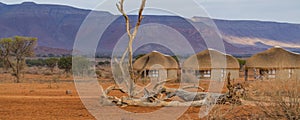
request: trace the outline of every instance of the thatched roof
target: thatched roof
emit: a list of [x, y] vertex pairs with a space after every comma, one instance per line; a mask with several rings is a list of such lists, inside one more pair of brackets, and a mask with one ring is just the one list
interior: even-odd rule
[[[239, 63], [237, 59], [230, 55], [227, 55], [218, 51], [210, 49], [209, 50], [205, 50], [194, 55], [188, 58], [183, 64], [183, 68], [197, 69], [202, 70], [216, 68], [236, 69], [238, 69], [240, 68]], [[197, 63], [198, 61], [198, 66], [196, 65]]]
[[147, 54], [139, 58], [134, 62], [133, 67], [136, 70], [141, 70], [146, 69], [148, 70], [155, 65], [158, 64], [164, 67], [164, 69], [179, 69], [177, 61], [172, 57], [167, 55], [165, 55], [156, 51], [154, 51], [152, 52]]
[[295, 53], [290, 52], [282, 48], [278, 47], [273, 47], [275, 48], [271, 48], [263, 52], [256, 54], [249, 58], [246, 62], [246, 67], [249, 68], [267, 68], [265, 69], [272, 68], [300, 68], [300, 55]]

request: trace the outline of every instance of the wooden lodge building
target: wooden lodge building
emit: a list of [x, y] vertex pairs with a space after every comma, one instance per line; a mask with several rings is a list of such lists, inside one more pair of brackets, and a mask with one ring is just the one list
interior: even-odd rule
[[229, 72], [231, 73], [231, 78], [235, 79], [239, 78], [239, 72], [240, 66], [238, 60], [234, 57], [230, 55], [225, 54], [215, 50], [209, 49], [198, 53], [186, 59], [186, 60], [183, 64], [182, 69], [182, 73], [194, 74], [194, 76], [196, 76], [198, 80], [204, 79], [209, 80], [224, 80]]
[[134, 70], [140, 73], [141, 73], [142, 77], [157, 78], [160, 80], [172, 79], [176, 80], [178, 77], [177, 71], [179, 70], [179, 66], [177, 61], [172, 57], [167, 55], [165, 55], [156, 51], [154, 51], [152, 52], [147, 54], [141, 57], [136, 60], [135, 61], [133, 65]]
[[[180, 69], [182, 74], [187, 75], [195, 76], [195, 79], [200, 80], [224, 80], [229, 72], [231, 73], [231, 78], [236, 79], [240, 78], [240, 65], [237, 59], [231, 55], [225, 54], [215, 50], [208, 49], [191, 56], [184, 61], [180, 67], [179, 63], [172, 57], [155, 51], [147, 54], [139, 58], [134, 62], [133, 66], [134, 70], [142, 74], [143, 77], [155, 78], [159, 78], [161, 80], [171, 79], [174, 80], [178, 79], [180, 75]], [[252, 79], [278, 79], [282, 80], [291, 79], [300, 79], [300, 55], [286, 50], [280, 47], [274, 47], [264, 51], [256, 54], [247, 59], [244, 71], [245, 75], [245, 80]]]
[[289, 79], [299, 79], [300, 77], [300, 56], [299, 54], [288, 51], [280, 47], [274, 47], [260, 53], [258, 53], [249, 58], [246, 62], [245, 79], [274, 79], [286, 80]]

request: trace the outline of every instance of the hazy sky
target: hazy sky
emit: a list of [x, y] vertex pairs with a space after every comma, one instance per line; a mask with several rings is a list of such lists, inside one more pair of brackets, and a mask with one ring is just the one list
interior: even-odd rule
[[[147, 7], [156, 8], [155, 10], [150, 11], [147, 13], [165, 14], [160, 10], [156, 10], [159, 9], [163, 9], [177, 15], [181, 15], [185, 17], [200, 16], [209, 16], [213, 18], [227, 19], [240, 20], [253, 20], [272, 21], [283, 22], [296, 23], [300, 23], [300, 0], [147, 0]], [[58, 4], [68, 5], [81, 8], [103, 10], [109, 11], [112, 13], [117, 14], [115, 4], [118, 0], [52, 0], [49, 2], [51, 0], [0, 0], [0, 2], [8, 4], [13, 4], [20, 3], [26, 1], [32, 1], [37, 3]], [[124, 2], [126, 2], [127, 10], [138, 8], [139, 4], [138, 0], [129, 0]]]

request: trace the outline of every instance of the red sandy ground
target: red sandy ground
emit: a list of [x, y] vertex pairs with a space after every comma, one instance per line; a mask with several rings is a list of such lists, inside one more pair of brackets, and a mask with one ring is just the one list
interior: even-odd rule
[[[80, 100], [76, 92], [76, 90], [71, 78], [60, 77], [60, 80], [64, 80], [69, 82], [50, 83], [49, 80], [55, 79], [53, 76], [35, 75], [25, 75], [23, 83], [17, 83], [8, 82], [13, 79], [8, 74], [0, 74], [0, 120], [22, 119], [68, 119], [72, 120], [81, 119], [95, 119], [86, 109]], [[227, 112], [226, 111], [232, 107], [229, 105], [219, 105], [215, 108], [221, 108], [211, 114], [211, 116], [218, 117], [225, 119], [243, 119], [241, 118], [249, 119], [253, 118], [253, 116], [257, 111], [254, 106], [247, 105], [237, 106], [233, 109]], [[191, 120], [198, 119], [199, 107], [191, 107], [178, 119], [183, 120]], [[126, 107], [125, 110], [133, 112], [150, 112], [156, 110], [160, 108], [138, 107]], [[65, 90], [71, 90], [72, 94], [67, 95]], [[108, 83], [103, 84], [107, 87], [113, 84], [108, 82]], [[179, 86], [175, 84], [168, 85], [174, 87]], [[203, 83], [204, 88], [208, 83]], [[118, 93], [112, 93], [115, 94], [120, 94]]]

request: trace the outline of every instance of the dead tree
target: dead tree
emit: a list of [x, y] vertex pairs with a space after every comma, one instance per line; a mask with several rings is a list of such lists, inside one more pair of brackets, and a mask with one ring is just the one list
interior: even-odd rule
[[[144, 89], [144, 93], [143, 97], [139, 98], [133, 98], [125, 96], [118, 98], [114, 96], [110, 96], [108, 95], [112, 90], [116, 90], [120, 91], [124, 93], [127, 92], [120, 88], [114, 86], [108, 87], [105, 91], [103, 96], [102, 97], [102, 104], [107, 105], [112, 105], [112, 103], [119, 106], [157, 106], [155, 107], [162, 106], [160, 107], [167, 106], [199, 106], [216, 103], [217, 104], [223, 104], [227, 103], [232, 104], [241, 104], [240, 98], [241, 98], [244, 92], [244, 88], [242, 84], [233, 84], [230, 79], [230, 74], [228, 74], [227, 81], [227, 86], [228, 92], [224, 94], [219, 93], [197, 92], [190, 92], [185, 89], [187, 89], [194, 88], [204, 90], [203, 88], [196, 86], [189, 86], [177, 89], [159, 85], [167, 81], [163, 81], [158, 83], [150, 90]], [[176, 96], [182, 99], [182, 102], [178, 101], [174, 101], [168, 102], [171, 101], [167, 99], [169, 99]], [[164, 96], [166, 97], [161, 97]]]
[[143, 18], [142, 14], [146, 3], [146, 0], [142, 0], [142, 2], [139, 10], [137, 23], [136, 23], [134, 27], [133, 32], [131, 32], [131, 25], [129, 17], [126, 13], [124, 9], [124, 0], [122, 0], [117, 4], [116, 5], [119, 11], [123, 16], [125, 20], [126, 24], [126, 29], [129, 40], [127, 49], [125, 51], [120, 62], [121, 63], [123, 62], [126, 55], [128, 54], [129, 59], [128, 64], [129, 62], [130, 76], [136, 83], [136, 80], [134, 76], [133, 67], [133, 42], [138, 32], [138, 30], [141, 24]]
[[[225, 94], [214, 93], [202, 92], [190, 92], [185, 89], [194, 88], [200, 89], [204, 92], [204, 89], [198, 86], [188, 86], [178, 89], [170, 88], [162, 85], [169, 80], [162, 81], [157, 83], [153, 88], [149, 90], [145, 88], [142, 98], [138, 96], [142, 93], [136, 89], [135, 83], [139, 76], [135, 78], [134, 74], [132, 62], [133, 54], [132, 48], [133, 42], [137, 34], [138, 30], [143, 18], [142, 14], [145, 6], [146, 0], [142, 0], [142, 2], [139, 10], [138, 19], [136, 24], [133, 30], [131, 30], [131, 25], [130, 20], [124, 9], [124, 0], [122, 0], [116, 5], [119, 11], [123, 16], [125, 20], [126, 24], [126, 29], [129, 40], [127, 48], [123, 54], [121, 59], [119, 62], [115, 57], [114, 59], [117, 64], [117, 68], [120, 75], [120, 80], [126, 84], [126, 89], [114, 86], [110, 86], [103, 92], [103, 96], [101, 96], [101, 103], [105, 105], [134, 106], [201, 106], [205, 104], [212, 104], [214, 99], [217, 103], [222, 104], [227, 102], [234, 103], [238, 103], [233, 101], [238, 101], [239, 97], [237, 97], [235, 92], [239, 91], [242, 88], [238, 88], [230, 82], [230, 73], [228, 76], [228, 83], [227, 87], [229, 92]], [[124, 96], [120, 98], [113, 96], [109, 96], [109, 93], [114, 90], [118, 90], [124, 93], [128, 93], [128, 96]], [[181, 98], [183, 102], [177, 101], [171, 101], [167, 100], [175, 96]], [[128, 65], [124, 65], [123, 63], [127, 54], [129, 58]], [[130, 76], [128, 78], [125, 73], [126, 68], [130, 68], [129, 69]]]
[[235, 84], [231, 81], [235, 81], [230, 79], [230, 72], [227, 77], [227, 82], [226, 87], [228, 91], [227, 93], [223, 95], [221, 99], [219, 99], [221, 103], [225, 103], [228, 102], [232, 104], [241, 104], [240, 98], [244, 96], [245, 92], [245, 90], [244, 86], [240, 83]]
[[[137, 23], [135, 25], [132, 32], [131, 23], [129, 17], [125, 11], [124, 8], [124, 0], [120, 0], [120, 2], [116, 4], [117, 8], [124, 18], [126, 23], [126, 29], [129, 40], [127, 48], [123, 54], [121, 60], [119, 61], [115, 58], [116, 63], [118, 64], [118, 68], [121, 74], [122, 78], [121, 82], [125, 82], [125, 83], [127, 87], [128, 91], [127, 91], [130, 97], [134, 97], [135, 93], [135, 82], [137, 81], [138, 77], [135, 77], [135, 75], [133, 69], [133, 50], [132, 45], [133, 47], [133, 42], [138, 32], [139, 27], [141, 24], [143, 18], [142, 14], [146, 3], [146, 0], [142, 0], [142, 2], [139, 10]], [[124, 66], [124, 60], [126, 56], [127, 54], [129, 59], [128, 62], [128, 66]], [[129, 69], [130, 78], [126, 77], [125, 69], [126, 70], [128, 67]]]

